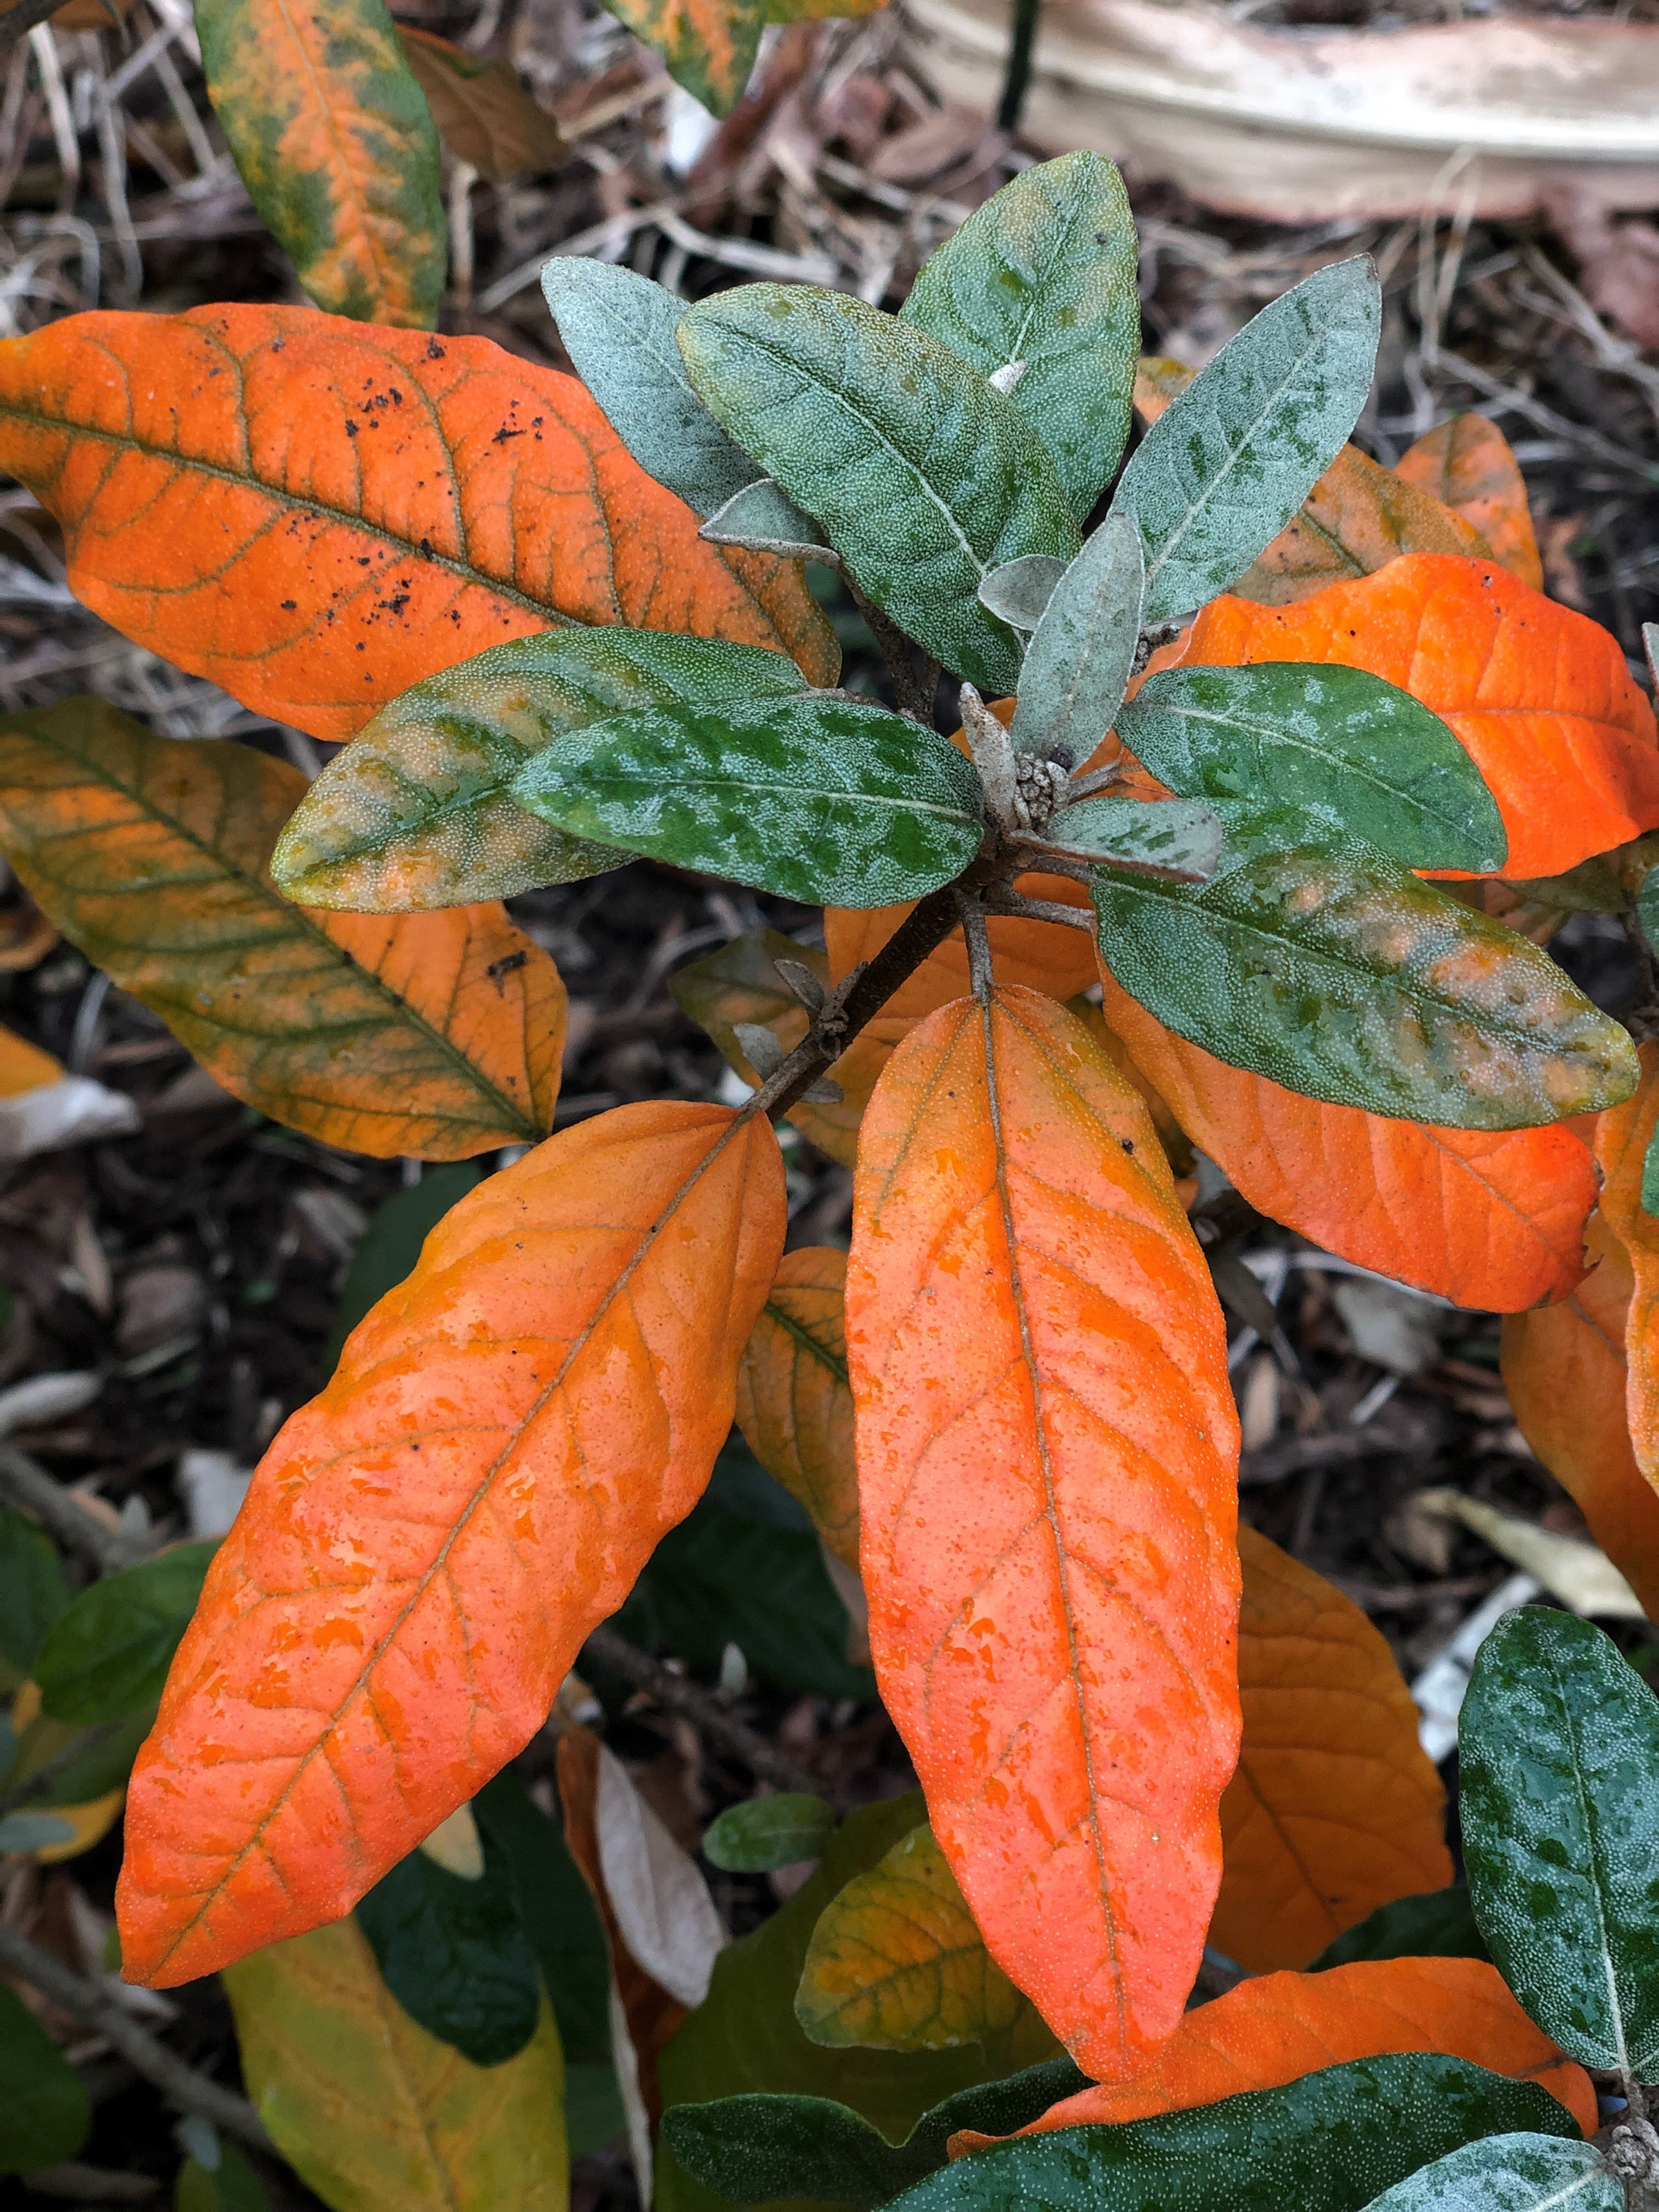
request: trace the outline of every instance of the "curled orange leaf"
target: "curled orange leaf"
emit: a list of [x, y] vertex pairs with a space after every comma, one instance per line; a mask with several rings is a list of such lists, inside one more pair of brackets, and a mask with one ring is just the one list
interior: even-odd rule
[[693, 632], [791, 652], [815, 682], [833, 682], [839, 654], [797, 563], [703, 543], [690, 510], [644, 474], [576, 380], [515, 358], [486, 340], [372, 327], [301, 308], [230, 304], [169, 316], [108, 313], [70, 316], [0, 346], [0, 466], [30, 488], [63, 526], [76, 595], [129, 638], [226, 690], [248, 707], [327, 739], [346, 738], [409, 686], [490, 646], [571, 621]]
[[1529, 587], [1542, 590], [1544, 580], [1524, 479], [1511, 447], [1495, 423], [1476, 412], [1463, 412], [1453, 416], [1413, 444], [1395, 465], [1395, 474], [1405, 483], [1431, 495], [1449, 507], [1483, 537], [1494, 556]]
[[1209, 1941], [1253, 1972], [1306, 1966], [1334, 1939], [1383, 1903], [1447, 1886], [1454, 1875], [1444, 1838], [1444, 1790], [1419, 1741], [1417, 1709], [1386, 1641], [1352, 1600], [1254, 1530], [1239, 1528], [1243, 1583], [1238, 1651], [1243, 1729], [1238, 1768], [1222, 1800], [1223, 1876]]
[[1234, 665], [1275, 659], [1358, 666], [1407, 690], [1448, 722], [1468, 750], [1498, 804], [1508, 835], [1507, 878], [1554, 876], [1659, 823], [1659, 743], [1651, 708], [1633, 681], [1619, 641], [1596, 623], [1533, 591], [1500, 566], [1431, 554], [1413, 554], [1362, 580], [1330, 586], [1293, 606], [1267, 607], [1225, 595], [1203, 611], [1187, 637], [1181, 665]]
[[1081, 1024], [1049, 998], [1006, 987], [934, 1012], [897, 1047], [872, 1097], [861, 1131], [847, 1296], [848, 1349], [856, 1402], [863, 1567], [877, 1675], [925, 1790], [933, 1826], [993, 1955], [1091, 2075], [1110, 2079], [1139, 2069], [1181, 2020], [1220, 1872], [1217, 1805], [1237, 1751], [1235, 1481], [1237, 1436], [1219, 1310], [1145, 1106]]
[[1561, 1123], [1498, 1133], [1435, 1128], [1314, 1100], [1224, 1063], [1167, 1030], [1102, 970], [1105, 1014], [1194, 1143], [1218, 1163], [1251, 1206], [1340, 1255], [1480, 1310], [1516, 1311], [1565, 1296], [1583, 1276], [1583, 1231], [1597, 1192], [1594, 1163], [1582, 1139]]
[[736, 1420], [759, 1462], [808, 1511], [825, 1543], [855, 1573], [859, 1559], [859, 1510], [854, 1443], [854, 1407], [847, 1367], [844, 1307], [846, 1254], [832, 1248], [808, 1247], [785, 1255], [743, 1357], [738, 1380]]
[[584, 1638], [628, 1594], [659, 1538], [695, 1504], [731, 1424], [738, 1359], [775, 1271], [786, 1219], [781, 1160], [769, 1125], [716, 1107], [661, 1103], [623, 1107], [562, 1133], [462, 1199], [427, 1239], [417, 1269], [352, 1332], [329, 1388], [288, 1421], [265, 1456], [234, 1530], [216, 1556], [131, 1783], [119, 1909], [125, 1974], [161, 1987], [196, 1978], [258, 1947], [335, 1918], [526, 1742], [543, 1721]]
[[1638, 1090], [1630, 1101], [1598, 1116], [1595, 1152], [1604, 1177], [1600, 1209], [1608, 1230], [1619, 1239], [1628, 1261], [1632, 1280], [1625, 1324], [1626, 1409], [1635, 1462], [1648, 1482], [1659, 1490], [1659, 1222], [1642, 1204], [1644, 1162], [1659, 1122], [1659, 1043], [1650, 1041], [1641, 1047], [1642, 1078]]

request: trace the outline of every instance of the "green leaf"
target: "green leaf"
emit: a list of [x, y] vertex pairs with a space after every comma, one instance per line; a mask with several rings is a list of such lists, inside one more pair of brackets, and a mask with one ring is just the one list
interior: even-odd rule
[[1382, 292], [1369, 256], [1357, 256], [1319, 270], [1254, 317], [1152, 426], [1119, 482], [1112, 509], [1137, 520], [1146, 551], [1146, 587], [1143, 621], [1153, 624], [1190, 611], [1231, 585], [1289, 521], [1344, 445], [1368, 396], [1380, 330]]
[[1050, 450], [1074, 513], [1085, 519], [1115, 471], [1127, 435], [1139, 331], [1137, 240], [1127, 197], [1117, 168], [1094, 153], [1081, 150], [1026, 169], [974, 212], [920, 270], [902, 313], [986, 377], [1016, 362], [1025, 365], [1009, 394]]
[[1447, 725], [1408, 693], [1361, 669], [1267, 661], [1238, 667], [1178, 667], [1153, 674], [1117, 715], [1118, 735], [1141, 762], [1169, 787], [1187, 796], [1328, 807], [1351, 830], [1410, 867], [1488, 873], [1502, 869], [1509, 844], [1498, 808], [1467, 750]]
[[1639, 1197], [1642, 1210], [1650, 1216], [1659, 1216], [1659, 1129], [1650, 1137], [1644, 1157]]
[[1109, 861], [1166, 872], [1173, 880], [1203, 882], [1214, 873], [1224, 850], [1224, 826], [1213, 808], [1201, 802], [1179, 799], [1147, 804], [1127, 798], [1107, 798], [1084, 800], [1058, 809], [1042, 833], [1041, 844], [1086, 861]]
[[1209, 2105], [1130, 2123], [1081, 2125], [1020, 2137], [957, 2160], [896, 2201], [903, 2212], [1282, 2212], [1287, 2206], [1352, 2212], [1420, 2166], [1473, 2139], [1516, 2130], [1576, 2138], [1577, 2124], [1534, 2083], [1509, 2080], [1465, 2061], [1436, 2055], [1382, 2057], [1324, 2069], [1277, 2089], [1244, 2093]]
[[838, 1821], [835, 1808], [822, 1798], [809, 1793], [782, 1792], [755, 1798], [727, 1808], [705, 1831], [701, 1847], [712, 1864], [732, 1872], [761, 1872], [819, 1858]]
[[1400, 2182], [1375, 2199], [1366, 2212], [1625, 2212], [1625, 2187], [1592, 2146], [1527, 2133], [1494, 2136], [1462, 2147]]
[[503, 1855], [482, 1836], [485, 1868], [483, 1876], [474, 1881], [451, 1872], [417, 1847], [360, 1899], [356, 1915], [388, 1986], [405, 2011], [432, 2035], [454, 2047], [477, 2066], [500, 2065], [526, 2046], [536, 2032], [541, 1997], [540, 1978], [519, 1921], [514, 1884]]
[[628, 2119], [613, 2065], [607, 2063], [567, 2063], [565, 2073], [565, 2124], [570, 2157], [574, 2160], [602, 2148], [626, 2135]]
[[55, 1547], [45, 1533], [17, 1510], [0, 1505], [0, 1656], [23, 1676], [29, 1674], [44, 1638], [70, 1602], [70, 1593]]
[[31, 1814], [59, 1807], [76, 1807], [100, 1797], [125, 1782], [136, 1756], [155, 1719], [154, 1695], [137, 1711], [105, 1729], [78, 1730], [40, 1715], [20, 1734], [9, 1784], [15, 1788], [61, 1753], [70, 1753], [64, 1766], [54, 1771], [49, 1780], [27, 1792], [26, 1809]]
[[1066, 571], [1066, 564], [1052, 556], [1026, 555], [990, 571], [980, 584], [977, 595], [982, 605], [1011, 627], [1027, 635], [1036, 630], [1054, 591]]
[[1024, 554], [1048, 554], [1069, 562], [1079, 548], [1078, 531], [1048, 455], [1022, 413], [937, 339], [854, 298], [808, 287], [758, 284], [724, 291], [692, 307], [678, 325], [678, 343], [695, 390], [713, 414], [826, 533], [860, 587], [939, 662], [990, 692], [1012, 690], [1021, 658], [1014, 634], [978, 602], [978, 587], [988, 572]]
[[91, 2106], [80, 2079], [14, 1990], [0, 1980], [0, 2172], [18, 2172], [50, 2166], [73, 2157], [80, 2150], [91, 2126]]
[[512, 787], [518, 802], [570, 832], [805, 902], [869, 908], [919, 897], [956, 876], [978, 852], [983, 833], [978, 781], [971, 767], [946, 740], [881, 706], [817, 693], [801, 699], [711, 707], [663, 707], [604, 720], [544, 749], [523, 767]]
[[1320, 1972], [1357, 1961], [1407, 1957], [1466, 1957], [1485, 1960], [1490, 1956], [1475, 1921], [1469, 1889], [1458, 1884], [1440, 1891], [1405, 1897], [1376, 1908], [1362, 1921], [1333, 1941], [1305, 1971]]
[[335, 1321], [320, 1360], [325, 1370], [331, 1370], [348, 1335], [386, 1293], [404, 1280], [416, 1267], [425, 1238], [455, 1203], [482, 1179], [480, 1170], [469, 1161], [428, 1166], [418, 1182], [396, 1192], [376, 1209], [353, 1255], [339, 1296]]
[[785, 557], [809, 559], [838, 568], [839, 559], [813, 520], [792, 502], [774, 479], [764, 476], [742, 489], [708, 518], [698, 535], [712, 543], [740, 545]]
[[[920, 1791], [854, 1812], [832, 1838], [817, 1871], [779, 1912], [717, 1957], [708, 1999], [684, 2024], [659, 2057], [659, 2070], [665, 2105], [702, 2104], [749, 2092], [833, 2100], [847, 2106], [892, 2143], [903, 2143], [923, 2116], [943, 2100], [1054, 2052], [1054, 2045], [988, 2054], [981, 2045], [904, 2055], [854, 2048], [831, 2050], [811, 2044], [795, 2019], [793, 2002], [810, 1939], [821, 1913], [848, 1881], [872, 1866], [926, 1815]], [[726, 2200], [692, 2178], [665, 2147], [659, 2171], [656, 2212], [709, 2212]], [[829, 2173], [821, 2168], [809, 2187], [804, 2172], [799, 2196], [818, 2203], [836, 2200]], [[1068, 2061], [1041, 2107], [1085, 2086]], [[879, 2203], [902, 2183], [889, 2182], [878, 2197], [854, 2200]], [[976, 2124], [962, 2117], [952, 2126]]]
[[88, 1725], [121, 1719], [158, 1698], [174, 1652], [195, 1607], [217, 1540], [183, 1543], [98, 1582], [76, 1597], [41, 1645], [34, 1670], [45, 1715], [58, 1721]]
[[1228, 845], [1216, 876], [1198, 889], [1098, 867], [1092, 885], [1103, 957], [1121, 985], [1168, 1027], [1224, 1060], [1311, 1097], [1436, 1126], [1501, 1129], [1543, 1124], [1618, 1102], [1633, 1091], [1639, 1070], [1626, 1032], [1591, 1005], [1545, 954], [1513, 932], [1434, 889], [1321, 812], [1215, 800]]
[[1139, 630], [1143, 580], [1142, 549], [1133, 519], [1109, 514], [1077, 556], [1050, 595], [1030, 642], [1019, 680], [1011, 738], [1020, 750], [1079, 763], [1091, 754], [1109, 729], [1130, 676]]
[[1479, 1650], [1459, 1723], [1459, 1753], [1464, 1852], [1475, 1915], [1493, 1960], [1524, 2008], [1560, 2048], [1584, 2065], [1652, 2078], [1659, 2051], [1659, 1702], [1600, 1629], [1568, 1613], [1527, 1606], [1501, 1622]]
[[175, 2185], [173, 2212], [270, 2212], [270, 2198], [258, 2176], [234, 2142], [222, 2138], [218, 2167], [210, 2171], [192, 2157], [181, 2166]]
[[765, 473], [718, 425], [692, 390], [675, 340], [676, 327], [686, 310], [686, 302], [647, 277], [618, 265], [568, 256], [555, 256], [542, 269], [541, 287], [563, 344], [583, 381], [635, 460], [701, 516], [708, 519]]
[[349, 911], [422, 910], [508, 896], [535, 886], [572, 881], [625, 865], [625, 854], [567, 836], [513, 802], [510, 786], [528, 757], [589, 725], [636, 708], [680, 703], [694, 707], [800, 694], [806, 687], [794, 663], [781, 653], [729, 643], [614, 627], [549, 631], [489, 649], [411, 688], [382, 710], [323, 771], [282, 831], [270, 861], [274, 880], [297, 903]]
[[588, 1887], [570, 1855], [559, 1826], [536, 1806], [516, 1775], [508, 1769], [497, 1776], [473, 1799], [473, 1812], [487, 1851], [500, 1853], [511, 1880], [518, 1917], [551, 2000], [562, 2045], [573, 2066], [608, 2068], [611, 2057], [609, 2009], [610, 1971], [604, 1930]]
[[850, 2205], [869, 2212], [945, 2165], [949, 2137], [960, 2130], [1009, 2134], [1042, 2117], [1054, 2104], [1088, 2086], [1086, 2079], [1067, 2058], [1043, 2062], [994, 2082], [959, 2091], [925, 2113], [902, 2143], [895, 2146], [857, 2112], [835, 2100], [803, 2095], [744, 2094], [708, 2104], [676, 2106], [664, 2118], [664, 2138], [684, 2168], [724, 2200], [741, 2206], [807, 2198]]
[[71, 1822], [58, 1815], [44, 1812], [15, 1812], [0, 1816], [0, 1855], [34, 1851], [72, 1840], [76, 1832]]

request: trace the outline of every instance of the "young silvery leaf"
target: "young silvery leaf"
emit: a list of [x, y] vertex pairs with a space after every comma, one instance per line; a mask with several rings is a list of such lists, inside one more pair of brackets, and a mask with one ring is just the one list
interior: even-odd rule
[[1136, 240], [1123, 183], [1115, 166], [1091, 152], [1078, 151], [1025, 170], [975, 212], [922, 267], [902, 310], [903, 319], [930, 331], [987, 378], [1023, 363], [1008, 394], [1031, 422], [1052, 454], [1075, 514], [1085, 519], [1115, 471], [1127, 434], [1139, 326]]
[[1476, 1917], [1494, 1960], [1528, 2012], [1562, 2049], [1586, 2065], [1650, 2079], [1659, 2059], [1659, 1927], [1653, 1911], [1659, 1884], [1659, 1702], [1602, 1632], [1568, 1613], [1528, 1606], [1500, 1623], [1480, 1650], [1459, 1723], [1463, 1845]]
[[791, 501], [773, 478], [763, 477], [734, 495], [706, 521], [698, 535], [708, 543], [743, 546], [786, 557], [811, 559], [838, 568], [840, 557], [830, 545], [815, 521]]
[[1591, 2146], [1521, 2133], [1495, 2136], [1463, 2146], [1398, 2183], [1373, 2201], [1365, 2212], [1626, 2212], [1625, 2185]]
[[1510, 930], [1440, 893], [1321, 812], [1215, 800], [1228, 840], [1220, 870], [1199, 890], [1098, 867], [1091, 878], [1102, 959], [1121, 988], [1169, 1028], [1227, 1062], [1315, 1097], [1443, 1127], [1502, 1129], [1536, 1125], [1620, 1101], [1634, 1088], [1638, 1066], [1626, 1033], [1583, 996], [1547, 956]]
[[1504, 866], [1508, 841], [1498, 806], [1468, 753], [1444, 722], [1403, 690], [1358, 668], [1291, 662], [1261, 662], [1232, 668], [1179, 666], [1152, 675], [1117, 716], [1118, 735], [1136, 757], [1170, 788], [1191, 797], [1265, 800], [1328, 807], [1352, 831], [1412, 868], [1492, 872]]
[[817, 694], [797, 700], [709, 708], [666, 708], [615, 717], [545, 747], [526, 765], [512, 787], [517, 801], [567, 831], [807, 902], [870, 908], [920, 896], [959, 873], [979, 849], [982, 835], [978, 778], [952, 745], [913, 722], [873, 704]]
[[1057, 584], [1066, 571], [1066, 563], [1046, 555], [1027, 555], [993, 570], [981, 581], [977, 594], [982, 605], [1012, 628], [1028, 634], [1035, 631]]
[[580, 377], [633, 456], [651, 476], [678, 495], [699, 515], [708, 519], [765, 472], [721, 430], [692, 391], [674, 337], [686, 303], [649, 279], [622, 266], [562, 255], [550, 260], [542, 271], [542, 289], [562, 342]]
[[757, 1872], [818, 1858], [838, 1820], [834, 1808], [823, 1799], [811, 1794], [786, 1792], [755, 1798], [726, 1810], [704, 1832], [702, 1849], [712, 1864], [731, 1871]]
[[988, 572], [1027, 553], [1071, 559], [1079, 549], [1078, 531], [1050, 459], [1023, 414], [937, 339], [855, 299], [811, 287], [759, 283], [721, 293], [690, 308], [678, 326], [678, 341], [695, 391], [714, 416], [825, 532], [860, 587], [942, 664], [990, 691], [1012, 690], [1021, 658], [1013, 634], [979, 603], [977, 590]]
[[1111, 724], [1129, 678], [1141, 623], [1144, 556], [1133, 519], [1113, 514], [1092, 535], [1048, 598], [1021, 671], [1011, 737], [1025, 751], [1079, 763], [1092, 752]]
[[1382, 293], [1370, 258], [1358, 256], [1322, 270], [1259, 313], [1158, 418], [1132, 459], [1114, 495], [1113, 510], [1137, 520], [1146, 550], [1146, 622], [1155, 623], [1190, 611], [1226, 589], [1289, 521], [1346, 441], [1369, 392], [1380, 327]]

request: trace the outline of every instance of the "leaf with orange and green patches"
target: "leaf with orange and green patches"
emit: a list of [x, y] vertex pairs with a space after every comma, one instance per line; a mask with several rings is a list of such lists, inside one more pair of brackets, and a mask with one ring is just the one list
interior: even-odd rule
[[40, 906], [76, 947], [153, 1010], [227, 1089], [261, 1112], [333, 1144], [382, 1157], [459, 1158], [544, 1135], [551, 1125], [565, 1028], [565, 991], [552, 960], [491, 903], [397, 918], [324, 915], [289, 903], [270, 884], [266, 866], [278, 829], [307, 787], [297, 769], [235, 743], [159, 738], [104, 702], [83, 698], [0, 719], [0, 846]]
[[923, 1823], [890, 1848], [875, 1867], [851, 1880], [821, 1912], [809, 1944], [794, 2003], [795, 2016], [812, 2043], [830, 2047], [859, 2046], [899, 2051], [951, 2049], [975, 2042], [995, 2048], [1011, 2070], [1056, 2056], [1054, 2039], [1032, 2006], [993, 1960], [933, 1830]]
[[346, 739], [409, 687], [492, 646], [570, 623], [623, 624], [776, 648], [796, 659], [811, 682], [834, 683], [839, 649], [797, 563], [703, 543], [690, 510], [644, 474], [575, 380], [513, 357], [486, 340], [373, 328], [295, 307], [231, 305], [168, 316], [103, 313], [69, 317], [0, 346], [0, 466], [27, 486], [63, 526], [76, 595], [134, 642], [216, 683], [252, 710], [327, 739]]
[[195, 0], [195, 20], [210, 97], [251, 199], [291, 261], [307, 293], [325, 310], [369, 322], [428, 329], [435, 325], [446, 276], [446, 240], [439, 142], [430, 111], [382, 0], [330, 0], [323, 9], [297, 0]]
[[826, 1546], [855, 1574], [859, 1565], [859, 1521], [853, 1404], [847, 1369], [844, 1316], [845, 1252], [831, 1248], [806, 1247], [785, 1255], [739, 1369], [736, 1418], [744, 1437], [764, 1468], [806, 1509]]
[[[1529, 587], [1542, 590], [1544, 580], [1525, 483], [1511, 447], [1495, 423], [1479, 413], [1463, 412], [1453, 416], [1413, 444], [1395, 465], [1394, 472], [1402, 483], [1432, 495], [1474, 527], [1484, 538], [1494, 556]], [[1425, 547], [1400, 550], [1442, 550]]]
[[635, 35], [661, 55], [671, 76], [714, 115], [723, 115], [733, 106], [745, 88], [758, 48], [761, 32], [769, 18], [766, 0], [606, 0], [612, 10]]

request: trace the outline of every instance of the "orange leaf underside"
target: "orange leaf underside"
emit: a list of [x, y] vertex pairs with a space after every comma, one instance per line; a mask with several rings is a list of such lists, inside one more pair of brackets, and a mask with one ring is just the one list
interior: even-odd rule
[[1562, 1124], [1496, 1133], [1435, 1128], [1304, 1097], [1249, 1072], [1235, 1069], [1165, 1030], [1102, 969], [1104, 1012], [1194, 1143], [1217, 1162], [1252, 1206], [1343, 1257], [1480, 1310], [1516, 1311], [1565, 1296], [1583, 1276], [1583, 1225], [1596, 1197], [1596, 1171], [1587, 1146]]
[[1595, 1133], [1595, 1155], [1604, 1177], [1600, 1208], [1607, 1225], [1622, 1245], [1632, 1276], [1624, 1334], [1626, 1374], [1626, 1408], [1632, 1447], [1637, 1466], [1649, 1483], [1659, 1486], [1659, 1223], [1641, 1204], [1644, 1162], [1659, 1119], [1659, 1043], [1650, 1040], [1641, 1047], [1642, 1079], [1632, 1099], [1601, 1115]]
[[1237, 1435], [1218, 1309], [1144, 1105], [1081, 1024], [1050, 999], [1004, 987], [986, 1006], [959, 1000], [932, 1014], [895, 1052], [866, 1112], [860, 1140], [847, 1304], [848, 1344], [858, 1414], [861, 1553], [878, 1679], [924, 1786], [933, 1824], [994, 1955], [1091, 2075], [1108, 2079], [1139, 2068], [1181, 2019], [1219, 1875], [1217, 1804], [1237, 1752], [1235, 1492]]
[[1452, 417], [1413, 445], [1395, 466], [1395, 476], [1445, 503], [1482, 535], [1494, 556], [1529, 587], [1542, 590], [1544, 580], [1524, 479], [1510, 444], [1497, 426], [1482, 415], [1467, 411]]
[[736, 1415], [744, 1437], [763, 1466], [805, 1507], [828, 1547], [855, 1572], [858, 1565], [859, 1528], [853, 1403], [847, 1376], [844, 1316], [845, 1253], [834, 1248], [805, 1247], [786, 1255], [740, 1364]]
[[839, 653], [797, 563], [704, 544], [691, 511], [638, 468], [580, 383], [508, 355], [489, 341], [374, 327], [295, 307], [230, 304], [170, 317], [106, 312], [70, 317], [0, 346], [0, 466], [26, 484], [63, 525], [76, 595], [130, 639], [220, 684], [246, 706], [328, 739], [345, 738], [412, 684], [496, 644], [568, 621], [687, 631], [791, 652], [814, 683], [834, 683]]
[[1238, 1768], [1222, 1800], [1223, 1879], [1208, 1940], [1252, 1972], [1307, 1966], [1330, 1942], [1382, 1904], [1445, 1887], [1454, 1875], [1444, 1838], [1444, 1790], [1419, 1741], [1417, 1710], [1387, 1643], [1356, 1604], [1248, 1526], [1238, 1529], [1243, 1580], [1239, 1659], [1243, 1731]]
[[1408, 555], [1366, 579], [1330, 586], [1294, 605], [1271, 608], [1226, 595], [1203, 610], [1188, 635], [1178, 665], [1234, 665], [1274, 659], [1358, 666], [1409, 690], [1452, 726], [1498, 800], [1510, 841], [1504, 876], [1522, 879], [1558, 874], [1659, 823], [1659, 739], [1651, 708], [1634, 683], [1618, 641], [1595, 623], [1530, 590], [1500, 566], [1435, 555]]
[[263, 1461], [241, 1515], [216, 1558], [132, 1779], [118, 1909], [126, 1978], [165, 1987], [209, 1972], [251, 1949], [336, 1917], [518, 1750], [541, 1723], [585, 1636], [623, 1599], [660, 1535], [694, 1504], [731, 1423], [737, 1361], [775, 1273], [786, 1222], [781, 1163], [770, 1127], [714, 1107], [663, 1102], [622, 1108], [562, 1133], [462, 1200], [427, 1240], [417, 1269], [352, 1333], [330, 1387], [287, 1423]]
[[1090, 2122], [1124, 2122], [1203, 2105], [1245, 2091], [1279, 2086], [1327, 2066], [1389, 2053], [1430, 2051], [1462, 2057], [1510, 2077], [1534, 2080], [1567, 2107], [1588, 2135], [1598, 2125], [1596, 2095], [1586, 2072], [1564, 2057], [1528, 2018], [1490, 1963], [1468, 1959], [1409, 1958], [1354, 1963], [1311, 1976], [1285, 1972], [1253, 1979], [1187, 2014], [1152, 2069], [1133, 2081], [1088, 2088], [1054, 2106], [1027, 2134]]

